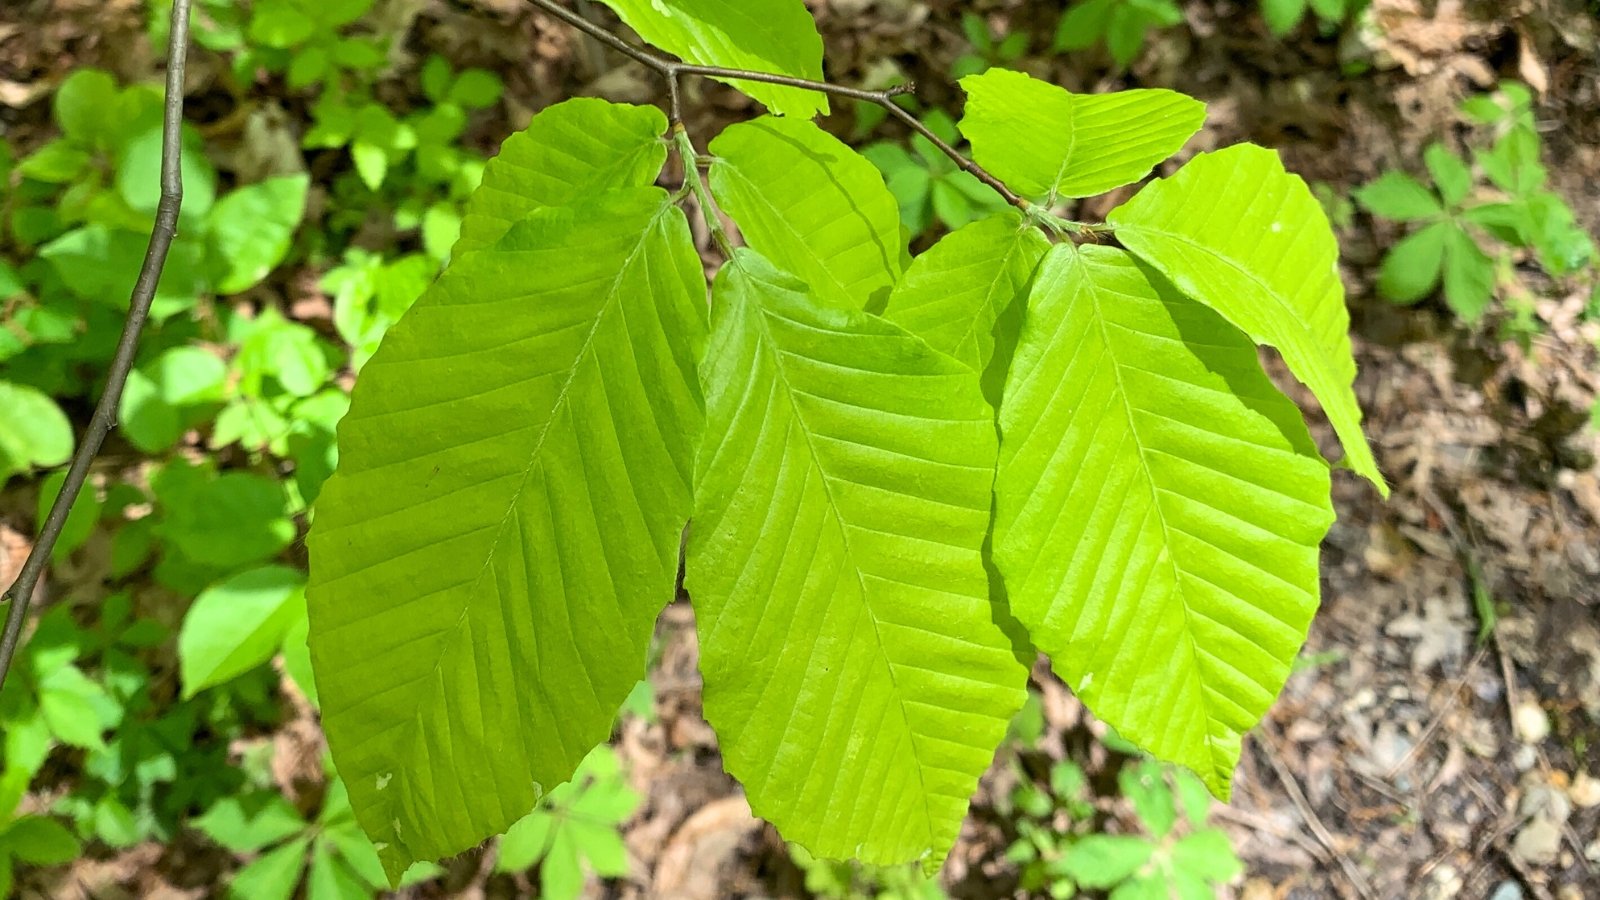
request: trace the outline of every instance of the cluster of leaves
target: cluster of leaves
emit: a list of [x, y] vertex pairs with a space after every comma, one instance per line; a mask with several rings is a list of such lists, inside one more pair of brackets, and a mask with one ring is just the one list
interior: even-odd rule
[[1015, 816], [1018, 837], [1006, 854], [1021, 869], [1023, 890], [1030, 894], [1063, 899], [1078, 896], [1083, 889], [1107, 891], [1111, 900], [1165, 900], [1170, 897], [1215, 897], [1217, 887], [1236, 879], [1244, 871], [1225, 832], [1205, 826], [1212, 799], [1204, 786], [1187, 772], [1144, 759], [1125, 765], [1118, 773], [1119, 792], [1129, 803], [1143, 833], [1113, 834], [1095, 831], [1095, 812], [1082, 770], [1070, 761], [1057, 761], [1050, 769], [1047, 787], [1025, 776], [1008, 800], [1009, 811]]
[[[1212, 791], [1225, 796], [1241, 742], [1285, 681], [1318, 600], [1318, 547], [1332, 521], [1330, 474], [1297, 409], [1262, 372], [1257, 346], [1272, 345], [1321, 403], [1343, 444], [1346, 466], [1384, 487], [1361, 427], [1336, 242], [1318, 200], [1271, 152], [1248, 144], [1199, 155], [1092, 226], [1057, 218], [1054, 206], [1140, 181], [1202, 127], [1204, 105], [1168, 90], [1085, 96], [997, 67], [963, 79], [967, 111], [957, 127], [978, 163], [1030, 203], [967, 224], [913, 259], [906, 249], [899, 202], [871, 162], [811, 122], [828, 98], [795, 86], [728, 79], [776, 114], [728, 127], [709, 144], [709, 185], [699, 183], [700, 151], [656, 109], [580, 98], [546, 109], [487, 166], [449, 269], [393, 327], [358, 381], [310, 537], [310, 645], [331, 750], [389, 874], [479, 844], [576, 771], [644, 672], [657, 613], [674, 595], [681, 550], [697, 617], [705, 713], [754, 810], [817, 857], [937, 867], [956, 836], [971, 793], [1026, 693], [1026, 659], [1039, 649], [1091, 709], [1149, 752], [1193, 769]], [[821, 40], [801, 2], [768, 0], [731, 9], [680, 0], [606, 0], [634, 31], [665, 50], [707, 66], [755, 65], [805, 79], [821, 70]], [[706, 195], [739, 227], [743, 241], [709, 286], [679, 199]], [[671, 142], [690, 163], [678, 193], [657, 187]], [[993, 589], [1002, 581], [1020, 628], [1002, 629]], [[1126, 250], [1069, 238], [1109, 230]]]
[[1475, 323], [1489, 311], [1498, 296], [1508, 304], [1511, 330], [1522, 335], [1537, 328], [1531, 301], [1514, 289], [1513, 271], [1520, 257], [1537, 264], [1550, 278], [1594, 280], [1595, 240], [1579, 226], [1564, 198], [1550, 190], [1529, 89], [1518, 83], [1505, 83], [1496, 93], [1474, 97], [1463, 103], [1462, 114], [1483, 139], [1472, 143], [1470, 163], [1439, 142], [1428, 147], [1423, 155], [1428, 181], [1394, 170], [1356, 191], [1355, 198], [1372, 215], [1410, 225], [1412, 232], [1389, 251], [1382, 265], [1377, 289], [1389, 300], [1403, 304], [1417, 303], [1441, 291], [1446, 304], [1463, 320]]

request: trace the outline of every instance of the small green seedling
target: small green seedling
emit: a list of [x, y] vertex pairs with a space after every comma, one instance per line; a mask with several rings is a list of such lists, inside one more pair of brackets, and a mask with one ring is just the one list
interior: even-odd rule
[[586, 869], [603, 878], [623, 877], [629, 871], [628, 853], [619, 831], [638, 806], [641, 798], [629, 787], [614, 749], [602, 744], [589, 753], [572, 778], [542, 798], [536, 810], [513, 825], [500, 840], [496, 872], [520, 872], [539, 866], [540, 896], [554, 900], [571, 900], [582, 895]]
[[1088, 802], [1084, 773], [1074, 764], [1065, 760], [1052, 767], [1048, 792], [1027, 778], [1011, 799], [1017, 815], [1019, 836], [1006, 855], [1022, 869], [1022, 889], [1062, 900], [1077, 896], [1084, 889], [1108, 891], [1112, 900], [1157, 900], [1172, 897], [1209, 897], [1243, 872], [1226, 833], [1205, 825], [1211, 799], [1203, 785], [1187, 772], [1146, 758], [1122, 768], [1118, 780], [1122, 794], [1130, 802], [1144, 834], [1110, 834], [1090, 832], [1094, 806]]
[[[887, 186], [899, 204], [903, 228], [913, 236], [922, 234], [936, 223], [952, 231], [1005, 209], [1004, 201], [972, 175], [960, 169], [943, 153], [922, 135], [913, 134], [909, 143], [910, 149], [891, 141], [876, 142], [861, 151], [882, 173]], [[935, 109], [922, 120], [940, 138], [952, 144], [960, 144], [960, 136], [955, 123], [946, 113]]]
[[1183, 21], [1182, 9], [1175, 0], [1086, 0], [1069, 7], [1060, 20], [1053, 47], [1058, 51], [1079, 51], [1103, 42], [1115, 62], [1124, 67], [1132, 63], [1142, 49], [1151, 31], [1174, 26]]
[[962, 28], [971, 46], [970, 51], [958, 57], [951, 67], [951, 77], [956, 79], [984, 72], [995, 66], [1009, 65], [1022, 58], [1029, 48], [1030, 36], [1026, 30], [1014, 30], [1003, 36], [997, 35], [983, 16], [969, 12], [962, 15]]
[[[1547, 189], [1548, 174], [1541, 161], [1541, 144], [1533, 119], [1531, 95], [1524, 86], [1508, 82], [1497, 94], [1474, 97], [1462, 106], [1463, 117], [1487, 131], [1487, 142], [1474, 146], [1471, 163], [1438, 142], [1427, 148], [1423, 158], [1431, 184], [1399, 171], [1389, 172], [1356, 192], [1356, 200], [1375, 216], [1413, 225], [1413, 232], [1391, 249], [1380, 270], [1378, 290], [1393, 303], [1411, 304], [1427, 298], [1442, 286], [1446, 304], [1467, 322], [1477, 322], [1490, 308], [1500, 288], [1509, 283], [1514, 251], [1526, 251], [1549, 275], [1559, 278], [1582, 274], [1596, 258], [1594, 240], [1577, 225], [1574, 214], [1561, 197]], [[1520, 332], [1533, 327], [1531, 309], [1522, 309]], [[1517, 295], [1501, 292], [1511, 307]]]
[[[214, 842], [235, 853], [255, 857], [232, 877], [227, 895], [238, 900], [289, 900], [303, 881], [307, 900], [370, 900], [388, 884], [376, 851], [355, 820], [343, 782], [334, 777], [329, 784], [320, 809], [308, 819], [279, 793], [270, 789], [220, 800], [191, 824]], [[406, 886], [434, 877], [442, 870], [430, 863], [416, 863], [399, 882]]]

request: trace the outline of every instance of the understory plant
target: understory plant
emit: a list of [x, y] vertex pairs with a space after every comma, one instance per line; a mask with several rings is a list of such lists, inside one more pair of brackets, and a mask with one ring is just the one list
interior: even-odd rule
[[1355, 192], [1356, 200], [1374, 216], [1407, 224], [1411, 232], [1386, 253], [1377, 284], [1380, 294], [1395, 303], [1412, 305], [1439, 292], [1454, 314], [1471, 324], [1489, 312], [1497, 298], [1504, 302], [1510, 332], [1524, 336], [1538, 329], [1529, 292], [1515, 289], [1514, 270], [1521, 256], [1556, 281], [1595, 287], [1596, 245], [1562, 197], [1550, 189], [1529, 88], [1509, 81], [1493, 93], [1476, 96], [1462, 104], [1462, 117], [1476, 128], [1469, 161], [1439, 142], [1429, 146], [1424, 154], [1427, 181], [1401, 171], [1390, 171]]
[[[413, 862], [458, 853], [509, 827], [579, 769], [645, 671], [656, 617], [682, 580], [696, 611], [705, 714], [754, 811], [816, 857], [938, 868], [955, 839], [975, 786], [1025, 696], [1029, 662], [1039, 650], [1097, 716], [1156, 757], [1184, 765], [1225, 798], [1242, 741], [1282, 688], [1318, 603], [1318, 546], [1331, 525], [1330, 472], [1296, 407], [1263, 373], [1257, 347], [1272, 346], [1317, 399], [1343, 446], [1343, 465], [1387, 491], [1363, 432], [1335, 240], [1318, 199], [1270, 150], [1246, 144], [1197, 155], [1095, 224], [1059, 218], [1057, 204], [1135, 183], [1186, 145], [1206, 117], [1201, 102], [1163, 89], [1084, 96], [1003, 68], [964, 78], [967, 155], [933, 144], [1012, 207], [962, 227], [914, 259], [906, 251], [898, 204], [871, 163], [811, 121], [841, 96], [881, 105], [912, 129], [926, 127], [894, 103], [904, 89], [865, 92], [822, 82], [822, 40], [801, 1], [605, 0], [637, 35], [686, 63], [630, 44], [550, 0], [535, 5], [660, 73], [671, 89], [670, 117], [657, 108], [578, 98], [548, 108], [506, 142], [467, 204], [449, 268], [393, 326], [363, 370], [339, 431], [339, 466], [320, 494], [310, 535], [309, 642], [325, 730], [354, 811], [393, 880]], [[771, 114], [729, 126], [703, 149], [682, 123], [682, 79], [720, 78], [766, 106]], [[709, 287], [684, 206], [701, 216], [722, 261]]]

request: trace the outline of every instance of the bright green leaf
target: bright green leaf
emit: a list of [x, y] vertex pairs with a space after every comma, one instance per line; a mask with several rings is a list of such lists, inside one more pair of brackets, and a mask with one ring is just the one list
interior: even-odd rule
[[1299, 24], [1307, 11], [1308, 0], [1262, 0], [1262, 12], [1270, 31], [1279, 38], [1285, 36]]
[[[126, 203], [136, 211], [153, 217], [157, 209], [160, 197], [160, 176], [163, 138], [162, 127], [156, 125], [130, 138], [125, 147], [121, 148], [116, 178], [119, 191]], [[181, 171], [184, 192], [180, 213], [181, 221], [186, 224], [201, 222], [214, 203], [216, 196], [216, 173], [207, 160], [197, 134], [186, 131], [184, 135]]]
[[229, 796], [218, 800], [202, 815], [192, 820], [191, 824], [216, 843], [236, 853], [251, 853], [272, 845], [304, 830], [307, 825], [293, 807], [275, 791], [239, 796]]
[[902, 241], [897, 203], [876, 167], [849, 147], [807, 120], [766, 117], [728, 127], [709, 147], [717, 159], [710, 172], [710, 187], [723, 210], [738, 224], [749, 246], [807, 283], [820, 301], [849, 310], [882, 303], [901, 272]]
[[1219, 884], [1227, 883], [1243, 873], [1243, 867], [1235, 854], [1227, 833], [1217, 829], [1202, 829], [1188, 835], [1176, 843], [1171, 850], [1173, 865], [1207, 881]]
[[81, 845], [67, 828], [55, 820], [42, 816], [26, 816], [11, 823], [0, 838], [0, 844], [21, 862], [45, 866], [64, 864], [76, 858], [81, 852]]
[[1439, 284], [1445, 248], [1450, 233], [1458, 228], [1448, 222], [1437, 222], [1427, 226], [1396, 244], [1385, 257], [1381, 266], [1377, 286], [1380, 293], [1387, 299], [1395, 303], [1408, 304], [1417, 302], [1432, 294]]
[[543, 208], [511, 229], [493, 251], [463, 256], [392, 330], [359, 381], [338, 438], [342, 464], [322, 492], [311, 537], [311, 647], [330, 745], [363, 826], [379, 844], [391, 878], [413, 860], [460, 852], [508, 826], [534, 803], [541, 789], [565, 781], [590, 748], [609, 734], [620, 704], [643, 674], [656, 615], [672, 596], [681, 530], [688, 516], [691, 462], [703, 419], [693, 367], [704, 339], [705, 293], [702, 268], [683, 215], [658, 188], [642, 188], [608, 194], [573, 208]]
[[290, 626], [304, 615], [303, 577], [298, 571], [281, 566], [269, 566], [245, 571], [201, 593], [184, 617], [177, 642], [183, 693], [185, 699], [208, 687], [221, 684], [270, 660], [280, 647]]
[[512, 225], [542, 207], [564, 205], [605, 190], [652, 185], [660, 172], [668, 151], [661, 135], [667, 130], [667, 118], [655, 107], [618, 104], [592, 98], [575, 98], [547, 108], [534, 117], [527, 129], [510, 136], [484, 171], [482, 183], [467, 202], [461, 227], [461, 236], [452, 252], [455, 257], [493, 245]]
[[266, 853], [236, 872], [229, 885], [229, 897], [233, 900], [290, 900], [299, 884], [306, 864], [306, 854], [310, 840], [310, 836], [301, 836]]
[[1427, 148], [1424, 155], [1425, 163], [1446, 206], [1457, 207], [1470, 193], [1473, 183], [1472, 171], [1467, 163], [1440, 143], [1434, 143]]
[[[822, 80], [823, 43], [813, 18], [801, 0], [602, 0], [645, 40], [692, 63], [749, 70], [818, 81]], [[767, 106], [773, 113], [805, 120], [830, 111], [825, 94], [796, 88], [728, 79], [728, 83]]]
[[980, 392], [977, 374], [880, 318], [821, 305], [795, 280], [746, 249], [718, 276], [712, 339], [702, 377], [707, 395], [708, 437], [698, 459], [694, 524], [689, 535], [686, 582], [698, 612], [706, 717], [717, 732], [727, 768], [742, 782], [754, 810], [817, 855], [876, 863], [941, 862], [956, 836], [977, 782], [1025, 695], [1026, 674], [992, 616], [980, 550], [987, 532], [995, 437], [991, 410]]
[[1318, 603], [1318, 545], [1332, 522], [1328, 467], [1316, 453], [1297, 408], [1263, 375], [1253, 343], [1213, 312], [1184, 297], [1118, 249], [1060, 245], [1046, 259], [1037, 276], [1000, 415], [1001, 449], [996, 485], [995, 561], [1005, 578], [1012, 610], [1059, 673], [1097, 716], [1144, 749], [1195, 770], [1219, 796], [1227, 796], [1243, 733], [1254, 726], [1281, 689]]
[[1359, 188], [1352, 194], [1362, 206], [1375, 215], [1396, 221], [1407, 222], [1431, 219], [1441, 215], [1444, 210], [1438, 197], [1424, 185], [1411, 176], [1399, 171], [1389, 171], [1373, 182]]
[[1349, 333], [1349, 319], [1337, 264], [1338, 244], [1322, 208], [1304, 181], [1286, 172], [1275, 152], [1247, 144], [1197, 156], [1173, 177], [1154, 182], [1109, 216], [1121, 241], [1190, 296], [1215, 309], [1258, 342], [1276, 347], [1291, 371], [1314, 392], [1342, 442], [1348, 467], [1372, 481], [1386, 497], [1388, 490], [1361, 428], [1361, 411], [1353, 390], [1356, 369]]
[[0, 486], [12, 476], [36, 467], [50, 467], [64, 464], [71, 456], [74, 445], [73, 431], [65, 415], [50, 397], [31, 387], [0, 381], [0, 409], [7, 411], [0, 418]]
[[1034, 271], [1050, 245], [1037, 229], [1025, 225], [1017, 213], [1006, 213], [972, 224], [947, 236], [914, 261], [892, 293], [884, 316], [920, 337], [934, 349], [953, 357], [977, 372], [983, 372], [993, 357], [996, 343], [995, 329], [1003, 313], [1026, 292]]
[[305, 174], [270, 178], [236, 190], [223, 197], [210, 211], [207, 226], [214, 256], [220, 261], [222, 274], [216, 285], [217, 293], [227, 295], [241, 292], [259, 283], [284, 259], [304, 212], [309, 179]]
[[53, 102], [54, 116], [64, 134], [75, 141], [88, 145], [106, 136], [107, 125], [116, 126], [122, 124], [115, 121], [119, 88], [112, 74], [96, 69], [78, 69], [66, 78], [57, 89]]
[[1482, 251], [1469, 233], [1457, 226], [1450, 226], [1445, 237], [1443, 279], [1443, 290], [1448, 305], [1464, 320], [1470, 323], [1478, 320], [1487, 310], [1493, 298], [1496, 282], [1494, 260]]
[[971, 143], [974, 159], [1014, 190], [1029, 197], [1069, 198], [1093, 196], [1144, 178], [1154, 166], [1177, 152], [1203, 126], [1206, 105], [1185, 95], [1167, 90], [1133, 90], [1107, 94], [1076, 94], [1019, 72], [993, 68], [985, 74], [966, 77], [961, 83], [969, 98], [960, 129]]
[[1093, 888], [1110, 888], [1128, 879], [1148, 862], [1154, 850], [1154, 846], [1142, 838], [1121, 835], [1091, 834], [1069, 847], [1060, 862], [1061, 869], [1082, 886]]

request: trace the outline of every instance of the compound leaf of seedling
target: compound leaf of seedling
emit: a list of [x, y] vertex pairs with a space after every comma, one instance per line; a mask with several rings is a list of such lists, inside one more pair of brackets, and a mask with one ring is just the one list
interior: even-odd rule
[[1439, 285], [1446, 247], [1452, 233], [1460, 229], [1450, 222], [1435, 222], [1400, 241], [1386, 255], [1380, 269], [1377, 285], [1379, 292], [1387, 299], [1398, 304], [1409, 304], [1419, 302], [1433, 293]]
[[1148, 841], [1136, 836], [1101, 834], [1090, 834], [1068, 848], [1060, 861], [1060, 868], [1081, 886], [1100, 889], [1112, 888], [1132, 877], [1150, 860], [1156, 848]]
[[995, 69], [961, 80], [968, 97], [966, 111], [959, 128], [971, 144], [975, 160], [1017, 192], [1032, 197], [1069, 198], [1093, 196], [1142, 179], [1157, 164], [1176, 153], [1199, 130], [1205, 119], [1205, 104], [1175, 91], [1143, 89], [1096, 95], [1077, 94], [1019, 72]]
[[509, 137], [486, 167], [481, 184], [465, 205], [460, 236], [451, 254], [455, 257], [492, 246], [514, 224], [540, 208], [568, 204], [585, 195], [612, 189], [648, 186], [654, 182], [666, 158], [667, 148], [662, 136], [669, 123], [657, 108], [613, 103], [593, 98], [574, 98], [541, 110], [524, 130]]
[[544, 798], [537, 809], [514, 824], [501, 839], [496, 864], [497, 872], [517, 872], [539, 864], [544, 897], [556, 898], [579, 896], [585, 868], [602, 877], [618, 877], [628, 873], [628, 855], [619, 829], [638, 806], [641, 797], [628, 786], [611, 746], [598, 745], [578, 768], [571, 781], [557, 788]]
[[1323, 209], [1303, 180], [1286, 172], [1276, 152], [1245, 144], [1197, 156], [1172, 177], [1154, 182], [1109, 216], [1120, 240], [1188, 295], [1211, 307], [1258, 342], [1276, 347], [1292, 373], [1315, 394], [1344, 446], [1346, 465], [1372, 482], [1387, 497], [1388, 490], [1361, 428], [1362, 414], [1353, 389], [1356, 367], [1349, 335], [1349, 318], [1337, 263], [1338, 243]]
[[458, 853], [507, 827], [537, 801], [541, 788], [565, 782], [590, 748], [609, 734], [620, 705], [644, 672], [656, 615], [673, 594], [681, 532], [690, 510], [689, 476], [704, 414], [694, 373], [705, 330], [704, 274], [683, 214], [659, 188], [635, 188], [536, 212], [512, 227], [491, 251], [464, 255], [395, 326], [363, 372], [339, 431], [340, 467], [322, 490], [311, 535], [310, 644], [329, 743], [359, 820], [381, 849], [385, 869], [393, 879], [412, 861]]
[[229, 885], [229, 896], [235, 900], [290, 900], [299, 884], [306, 864], [306, 853], [312, 838], [308, 835], [302, 835], [268, 851], [235, 873]]
[[1328, 466], [1318, 455], [1296, 407], [1264, 375], [1251, 340], [1213, 311], [1185, 297], [1119, 249], [1060, 245], [1044, 260], [1035, 280], [1000, 414], [1001, 448], [995, 490], [994, 558], [1011, 596], [1011, 610], [1087, 706], [1124, 736], [1160, 758], [1189, 766], [1220, 796], [1226, 796], [1244, 732], [1253, 727], [1280, 691], [1318, 604], [1318, 545], [1332, 523]]
[[1466, 322], [1475, 322], [1486, 312], [1493, 298], [1496, 281], [1495, 261], [1481, 250], [1471, 234], [1459, 226], [1451, 225], [1445, 235], [1443, 274], [1444, 295], [1449, 306]]
[[304, 576], [295, 569], [273, 565], [245, 571], [201, 593], [184, 617], [177, 643], [183, 694], [185, 700], [201, 690], [225, 682], [270, 660], [280, 647], [290, 627], [305, 615]]
[[1398, 170], [1385, 173], [1376, 180], [1354, 191], [1354, 198], [1372, 214], [1396, 221], [1407, 222], [1433, 219], [1443, 214], [1444, 208], [1437, 196], [1418, 180]]
[[717, 277], [711, 342], [702, 372], [708, 407], [707, 439], [698, 457], [694, 525], [689, 534], [686, 583], [698, 609], [707, 719], [717, 731], [727, 767], [743, 784], [752, 806], [786, 837], [820, 856], [889, 864], [918, 860], [937, 868], [954, 841], [973, 791], [1025, 695], [1026, 673], [993, 617], [981, 551], [988, 525], [995, 431], [977, 373], [882, 318], [820, 304], [798, 280], [744, 249]]
[[1471, 168], [1465, 161], [1440, 143], [1433, 143], [1426, 149], [1424, 156], [1425, 163], [1445, 205], [1453, 208], [1462, 203], [1471, 191], [1473, 180]]
[[766, 117], [730, 126], [709, 145], [716, 159], [710, 173], [710, 187], [722, 209], [737, 223], [749, 246], [807, 283], [819, 300], [848, 310], [882, 304], [901, 272], [902, 242], [898, 204], [877, 168], [851, 148], [807, 120]]
[[[602, 0], [645, 40], [692, 63], [749, 70], [817, 81], [822, 79], [823, 44], [814, 20], [801, 0]], [[777, 114], [806, 120], [829, 111], [827, 95], [799, 88], [728, 79], [723, 79]]]
[[192, 820], [191, 824], [216, 843], [236, 853], [254, 853], [301, 832], [307, 825], [298, 812], [276, 790], [224, 797], [218, 800], [202, 815]]

